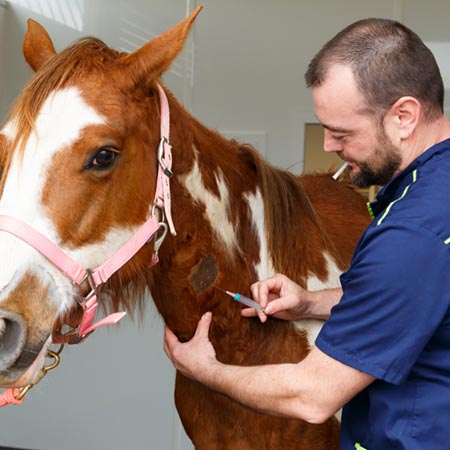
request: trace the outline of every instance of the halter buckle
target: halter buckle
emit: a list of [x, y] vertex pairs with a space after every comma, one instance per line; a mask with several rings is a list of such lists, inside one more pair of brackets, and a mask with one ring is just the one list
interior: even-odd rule
[[[92, 274], [92, 270], [90, 269], [86, 269], [86, 273], [83, 278], [78, 285], [78, 287], [80, 291], [80, 298], [78, 302], [82, 306], [93, 296], [95, 295], [97, 291], [97, 287], [93, 279]], [[81, 286], [87, 282], [90, 289], [90, 291], [87, 295], [83, 296], [81, 293]]]
[[159, 143], [157, 153], [157, 159], [160, 166], [162, 168], [165, 175], [170, 178], [174, 175], [172, 171], [167, 167], [163, 160], [164, 156], [164, 144], [166, 143], [170, 145], [168, 139], [164, 136], [162, 136]]

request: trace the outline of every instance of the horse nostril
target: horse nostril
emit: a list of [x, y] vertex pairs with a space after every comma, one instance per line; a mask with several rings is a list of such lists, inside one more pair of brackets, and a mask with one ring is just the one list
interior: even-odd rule
[[22, 352], [25, 345], [26, 335], [26, 327], [24, 319], [18, 314], [3, 310], [0, 309], [0, 371], [7, 369], [15, 362]]

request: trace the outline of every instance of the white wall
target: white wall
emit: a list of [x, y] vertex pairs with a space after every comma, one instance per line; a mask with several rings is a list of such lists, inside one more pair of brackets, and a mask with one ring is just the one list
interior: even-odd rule
[[[303, 128], [306, 121], [314, 121], [310, 92], [304, 87], [303, 77], [308, 61], [324, 42], [347, 24], [359, 18], [374, 16], [397, 18], [414, 28], [425, 41], [450, 42], [450, 29], [447, 24], [450, 11], [449, 0], [340, 0], [207, 0], [194, 30], [195, 56], [190, 46], [165, 80], [201, 121], [213, 128], [260, 144], [270, 161], [284, 168], [296, 163], [292, 170], [300, 173], [303, 156]], [[113, 330], [99, 330], [82, 346], [70, 348], [64, 352], [61, 366], [31, 392], [24, 406], [0, 409], [0, 445], [46, 450], [117, 449], [187, 450], [193, 448], [180, 430], [173, 406], [173, 371], [163, 354], [161, 322], [150, 304], [141, 328], [129, 322]], [[3, 116], [31, 73], [23, 61], [21, 47], [27, 16], [35, 18], [48, 28], [60, 50], [79, 35], [94, 34], [115, 47], [130, 50], [184, 17], [187, 2], [192, 9], [196, 0], [17, 0], [12, 0], [7, 9], [0, 8], [0, 116]], [[194, 70], [191, 74], [193, 54]]]

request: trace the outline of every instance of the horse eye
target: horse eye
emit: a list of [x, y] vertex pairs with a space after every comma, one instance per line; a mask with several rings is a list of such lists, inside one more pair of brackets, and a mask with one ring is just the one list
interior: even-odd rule
[[86, 165], [85, 169], [89, 170], [90, 169], [102, 171], [100, 170], [106, 170], [112, 167], [116, 160], [119, 155], [118, 151], [106, 148], [102, 148], [97, 151]]

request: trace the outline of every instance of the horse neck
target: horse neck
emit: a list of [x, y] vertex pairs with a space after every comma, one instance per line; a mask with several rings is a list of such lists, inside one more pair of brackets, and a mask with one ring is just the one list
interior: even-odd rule
[[217, 133], [206, 128], [190, 116], [174, 98], [169, 96], [172, 121], [171, 139], [173, 146], [173, 168], [176, 176], [171, 180], [173, 213], [177, 236], [169, 236], [161, 249], [160, 264], [153, 272], [150, 288], [159, 311], [170, 325], [186, 336], [194, 329], [199, 316], [206, 310], [219, 308], [223, 317], [236, 312], [223, 299], [219, 302], [217, 292], [211, 288], [197, 296], [193, 290], [190, 281], [190, 270], [206, 256], [212, 255], [216, 260], [219, 271], [216, 284], [226, 288], [248, 294], [252, 282], [270, 275], [275, 271], [282, 271], [303, 284], [311, 270], [323, 275], [327, 271], [321, 250], [325, 248], [323, 233], [302, 186], [294, 176], [271, 166], [262, 160], [254, 149], [225, 139]]

